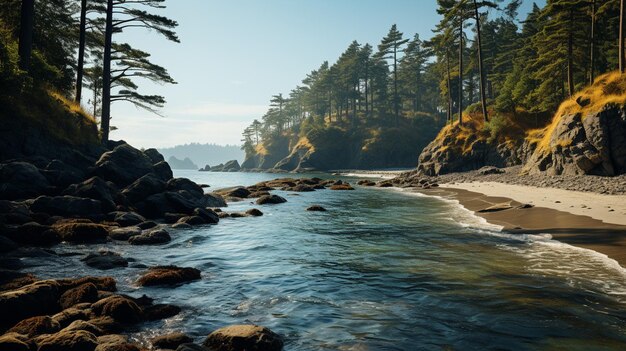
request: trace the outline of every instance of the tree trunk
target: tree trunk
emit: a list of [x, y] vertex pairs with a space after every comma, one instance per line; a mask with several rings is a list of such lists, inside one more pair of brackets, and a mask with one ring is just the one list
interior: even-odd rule
[[113, 0], [107, 0], [107, 7], [105, 31], [105, 40], [103, 60], [103, 80], [102, 103], [101, 132], [102, 143], [106, 145], [109, 139], [110, 124], [111, 92], [111, 60], [113, 23]]
[[596, 25], [596, 0], [592, 0], [591, 5], [591, 27], [590, 50], [590, 84], [593, 84], [595, 80], [595, 47]]
[[80, 32], [79, 35], [79, 45], [78, 54], [77, 73], [76, 88], [75, 101], [80, 104], [82, 96], [82, 87], [84, 68], [84, 55], [85, 51], [86, 31], [86, 20], [87, 4], [87, 0], [81, 0]]
[[394, 45], [394, 105], [395, 119], [395, 123], [396, 127], [399, 127], [399, 104], [398, 97], [397, 76], [397, 47], [395, 42]]
[[18, 50], [19, 54], [19, 66], [22, 71], [30, 71], [31, 58], [34, 24], [34, 0], [22, 0], [21, 5], [21, 16], [20, 27], [19, 46]]
[[571, 98], [574, 94], [574, 76], [573, 71], [574, 67], [573, 58], [573, 39], [574, 13], [572, 8], [570, 11], [569, 23], [568, 44], [568, 58], [567, 56], [568, 64], [567, 74], [568, 84], [568, 93]]
[[365, 65], [365, 115], [367, 117], [369, 117], [369, 96], [368, 98], [369, 90], [369, 86], [368, 88], [369, 82], [369, 60], [366, 60]]
[[450, 124], [452, 121], [452, 95], [451, 91], [450, 62], [449, 52], [447, 50], [446, 52], [446, 59], [447, 81], [447, 88], [448, 102], [447, 119]]
[[626, 57], [624, 57], [624, 23], [624, 18], [626, 15], [626, 9], [624, 5], [624, 0], [620, 0], [619, 23], [619, 69], [623, 74], [626, 69]]
[[460, 21], [459, 32], [459, 76], [458, 99], [458, 120], [460, 125], [463, 125], [463, 120], [462, 116], [463, 110], [463, 67], [464, 41], [463, 34], [464, 36], [463, 27], [463, 20], [461, 17]]
[[477, 2], [478, 1], [474, 0], [475, 15], [477, 35], [478, 54], [479, 68], [480, 90], [481, 102], [482, 106], [482, 110], [485, 122], [489, 122], [486, 100], [485, 82], [483, 62], [482, 57], [481, 36], [481, 32], [480, 19]]

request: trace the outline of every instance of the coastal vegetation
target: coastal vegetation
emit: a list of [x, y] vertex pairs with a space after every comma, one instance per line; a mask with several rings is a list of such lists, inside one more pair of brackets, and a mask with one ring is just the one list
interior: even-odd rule
[[[402, 167], [411, 160], [409, 153], [419, 154], [428, 141], [435, 140], [421, 157], [422, 162], [446, 163], [448, 159], [457, 159], [463, 166], [426, 166], [429, 174], [475, 169], [487, 165], [508, 166], [524, 163], [538, 145], [545, 152], [551, 133], [564, 115], [599, 112], [607, 106], [623, 106], [623, 92], [620, 88], [620, 64], [624, 55], [620, 49], [621, 1], [583, 1], [549, 0], [543, 8], [535, 4], [526, 18], [519, 18], [520, 1], [466, 1], [440, 0], [438, 11], [442, 17], [430, 40], [421, 40], [418, 34], [408, 41], [394, 24], [376, 50], [370, 45], [353, 42], [334, 64], [324, 63], [285, 98], [280, 94], [273, 97], [271, 110], [244, 131], [244, 147], [248, 156], [244, 168], [295, 170], [346, 168]], [[400, 159], [382, 156], [378, 153], [369, 158], [368, 151], [392, 148], [396, 154], [406, 151], [408, 155]], [[330, 155], [341, 158], [336, 162], [329, 162]]]

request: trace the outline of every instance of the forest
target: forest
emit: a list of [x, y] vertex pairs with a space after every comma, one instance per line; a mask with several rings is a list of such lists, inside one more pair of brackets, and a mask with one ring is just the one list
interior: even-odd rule
[[430, 39], [424, 41], [421, 34], [405, 35], [395, 24], [376, 46], [353, 41], [335, 63], [324, 62], [287, 95], [279, 94], [271, 97], [271, 107], [260, 120], [255, 120], [243, 133], [244, 148], [249, 156], [264, 150], [263, 144], [269, 144], [285, 135], [316, 136], [330, 129], [340, 129], [347, 135], [373, 129], [380, 131], [412, 128], [413, 133], [432, 134], [431, 128], [437, 131], [445, 122], [462, 124], [477, 115], [486, 122], [480, 126], [495, 138], [513, 124], [531, 121], [536, 128], [544, 126], [536, 122], [554, 114], [562, 102], [593, 82], [601, 74], [623, 68], [623, 40], [620, 26], [624, 3], [617, 0], [602, 1], [578, 0], [549, 0], [543, 8], [534, 3], [532, 9], [523, 19], [519, 12], [522, 1], [476, 1], [438, 0], [438, 13], [441, 18]]

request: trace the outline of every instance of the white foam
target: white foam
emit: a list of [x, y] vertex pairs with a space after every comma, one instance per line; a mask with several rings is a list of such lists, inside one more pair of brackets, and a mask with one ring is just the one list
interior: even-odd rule
[[600, 252], [572, 245], [553, 239], [552, 235], [546, 233], [536, 234], [513, 234], [502, 232], [503, 227], [489, 223], [483, 218], [461, 205], [459, 201], [435, 195], [429, 195], [407, 189], [385, 188], [398, 191], [411, 196], [435, 198], [447, 204], [452, 215], [453, 222], [465, 228], [473, 229], [476, 233], [503, 238], [529, 244], [524, 246], [501, 243], [495, 245], [502, 249], [514, 252], [523, 256], [528, 260], [528, 270], [534, 274], [564, 277], [573, 285], [585, 282], [590, 283], [599, 291], [615, 298], [620, 302], [626, 304], [626, 268], [622, 267], [617, 261]]

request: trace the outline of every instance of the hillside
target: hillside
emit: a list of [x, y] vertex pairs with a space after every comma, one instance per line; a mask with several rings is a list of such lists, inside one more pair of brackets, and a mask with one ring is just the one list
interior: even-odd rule
[[167, 148], [160, 148], [159, 152], [163, 154], [166, 159], [173, 157], [180, 159], [189, 158], [192, 162], [200, 167], [207, 165], [213, 166], [224, 163], [231, 160], [237, 160], [242, 163], [246, 155], [240, 146], [232, 145], [226, 145], [191, 143]]
[[616, 73], [609, 73], [597, 78], [594, 84], [585, 88], [573, 97], [563, 102], [550, 120], [545, 115], [520, 112], [515, 114], [495, 113], [491, 122], [485, 123], [480, 114], [468, 113], [464, 115], [465, 121], [463, 126], [456, 122], [443, 128], [439, 134], [420, 155], [419, 172], [428, 175], [437, 175], [455, 172], [474, 170], [486, 166], [504, 167], [524, 164], [524, 172], [530, 174], [541, 172], [552, 174], [587, 174], [611, 176], [626, 173], [626, 76]]
[[289, 132], [276, 133], [246, 153], [246, 160], [242, 165], [243, 170], [295, 171], [299, 172], [315, 170], [325, 171], [343, 169], [378, 169], [415, 167], [419, 153], [435, 135], [438, 126], [435, 118], [428, 116], [420, 116], [406, 122], [401, 128], [385, 127], [364, 124], [357, 127], [339, 123], [303, 127], [299, 133]]

